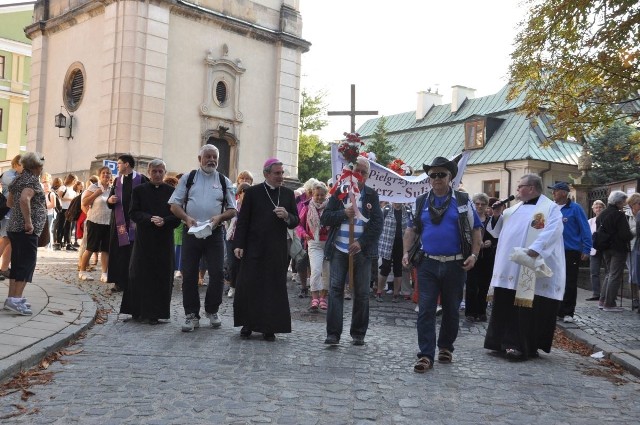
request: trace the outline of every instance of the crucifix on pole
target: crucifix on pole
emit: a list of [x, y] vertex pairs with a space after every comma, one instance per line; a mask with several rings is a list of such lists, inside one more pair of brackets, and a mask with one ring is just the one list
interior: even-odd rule
[[355, 119], [356, 115], [378, 115], [378, 111], [356, 111], [355, 104], [355, 84], [351, 84], [351, 109], [348, 111], [328, 111], [328, 116], [351, 116], [351, 127], [350, 132], [355, 134]]

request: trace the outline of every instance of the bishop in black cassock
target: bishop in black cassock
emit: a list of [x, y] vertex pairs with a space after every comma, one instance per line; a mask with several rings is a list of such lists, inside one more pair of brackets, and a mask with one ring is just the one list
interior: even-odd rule
[[274, 158], [265, 163], [264, 170], [265, 182], [246, 189], [242, 206], [239, 213], [233, 242], [234, 253], [241, 261], [236, 283], [236, 291], [234, 299], [234, 326], [242, 326], [241, 336], [248, 337], [252, 331], [261, 332], [267, 340], [275, 340], [275, 333], [291, 333], [291, 320], [286, 283], [288, 262], [287, 228], [292, 229], [298, 225], [299, 221], [293, 190], [283, 187], [283, 170], [282, 163]]

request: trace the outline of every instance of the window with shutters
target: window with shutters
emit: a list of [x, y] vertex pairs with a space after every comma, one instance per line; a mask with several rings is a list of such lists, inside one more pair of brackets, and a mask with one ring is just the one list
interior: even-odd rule
[[67, 109], [72, 112], [77, 110], [81, 103], [85, 92], [85, 74], [84, 69], [81, 65], [77, 64], [72, 65], [67, 73], [64, 86], [64, 102]]
[[4, 79], [5, 77], [5, 56], [1, 56], [0, 54], [0, 79]]

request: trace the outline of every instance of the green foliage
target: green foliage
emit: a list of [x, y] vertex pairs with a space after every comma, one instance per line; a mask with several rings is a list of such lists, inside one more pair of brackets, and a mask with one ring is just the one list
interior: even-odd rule
[[636, 178], [640, 178], [640, 132], [622, 122], [617, 122], [599, 137], [589, 142], [593, 165], [591, 176], [596, 183], [609, 183], [617, 181]]
[[326, 182], [331, 176], [331, 163], [329, 146], [321, 141], [317, 135], [301, 134], [299, 138], [299, 159], [298, 178], [302, 183], [313, 177], [321, 181]]
[[510, 69], [510, 100], [523, 96], [522, 112], [534, 117], [543, 107], [552, 115], [555, 132], [550, 139], [573, 137], [582, 142], [589, 134], [598, 134], [618, 120], [623, 118], [628, 124], [639, 118], [640, 88], [640, 2], [632, 0], [527, 0], [530, 6], [529, 13], [516, 38]]
[[300, 133], [307, 131], [318, 131], [325, 127], [329, 122], [320, 118], [326, 114], [326, 105], [324, 102], [324, 98], [327, 93], [321, 92], [313, 96], [308, 94], [304, 88], [301, 95], [302, 99], [300, 110]]
[[372, 141], [366, 144], [366, 151], [375, 153], [377, 163], [385, 166], [395, 159], [392, 153], [394, 149], [394, 145], [390, 143], [387, 137], [386, 124], [386, 119], [383, 115], [377, 122], [375, 131], [372, 135]]
[[302, 95], [302, 101], [300, 109], [300, 132], [299, 136], [298, 177], [299, 181], [304, 182], [312, 177], [325, 182], [331, 177], [331, 167], [330, 150], [329, 145], [325, 143], [316, 135], [305, 133], [311, 131], [319, 131], [327, 125], [327, 121], [320, 118], [325, 114], [326, 106], [324, 103], [324, 93], [320, 93], [314, 96], [309, 95], [303, 88]]

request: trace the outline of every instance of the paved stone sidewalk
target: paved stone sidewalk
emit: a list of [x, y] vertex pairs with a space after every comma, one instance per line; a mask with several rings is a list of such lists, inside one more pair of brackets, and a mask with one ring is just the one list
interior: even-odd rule
[[[49, 353], [65, 345], [93, 323], [96, 311], [96, 304], [84, 291], [72, 284], [67, 284], [49, 277], [41, 264], [36, 271], [33, 283], [26, 286], [24, 294], [32, 305], [33, 316], [20, 316], [6, 310], [0, 310], [0, 382], [14, 375], [22, 369], [27, 369], [37, 364]], [[0, 283], [4, 295], [0, 300], [3, 304], [8, 288], [8, 279]]]

